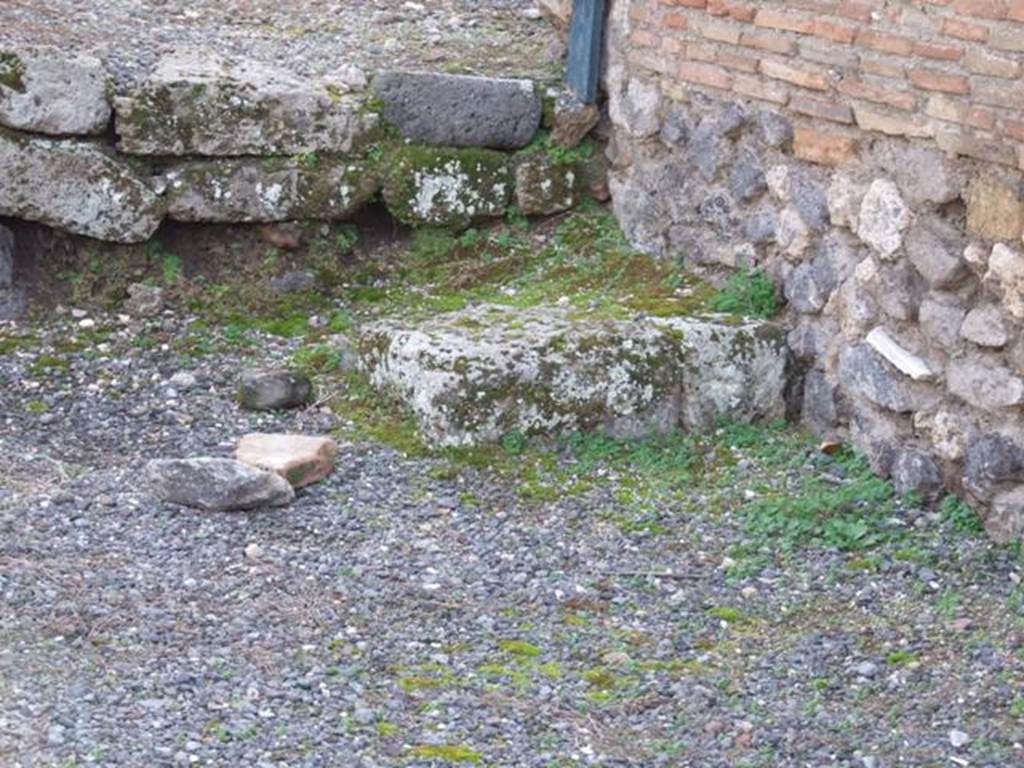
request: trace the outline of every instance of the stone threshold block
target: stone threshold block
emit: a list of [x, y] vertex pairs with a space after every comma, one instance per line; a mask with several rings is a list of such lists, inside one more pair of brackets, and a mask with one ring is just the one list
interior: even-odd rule
[[348, 84], [323, 80], [304, 80], [290, 73], [251, 61], [231, 62], [206, 51], [179, 51], [160, 61], [151, 77], [129, 94], [114, 99], [115, 123], [120, 139], [119, 148], [126, 153], [142, 155], [246, 156], [290, 155], [317, 152], [348, 154], [374, 138], [380, 117], [366, 107], [364, 97], [347, 93]]
[[694, 430], [711, 427], [719, 418], [748, 422], [783, 416], [788, 357], [783, 329], [764, 322], [735, 322], [723, 317], [648, 318], [635, 321], [577, 317], [569, 309], [546, 307], [524, 309], [484, 305], [422, 321], [382, 320], [365, 327], [360, 338], [361, 364], [375, 387], [407, 403], [417, 419], [424, 439], [434, 446], [461, 446], [494, 443], [511, 432], [531, 436], [552, 436], [582, 431], [602, 431], [617, 437], [635, 437], [682, 428]]
[[0, 214], [42, 223], [71, 233], [113, 242], [132, 243], [147, 241], [158, 227], [164, 212], [163, 202], [130, 165], [99, 144], [83, 140], [43, 138], [0, 129]]

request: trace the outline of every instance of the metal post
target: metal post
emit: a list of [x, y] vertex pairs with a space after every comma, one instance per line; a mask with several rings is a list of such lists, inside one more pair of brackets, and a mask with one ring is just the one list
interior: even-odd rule
[[603, 45], [603, 35], [606, 0], [574, 0], [571, 20], [566, 79], [566, 84], [584, 104], [592, 104], [596, 102], [601, 72], [601, 57]]

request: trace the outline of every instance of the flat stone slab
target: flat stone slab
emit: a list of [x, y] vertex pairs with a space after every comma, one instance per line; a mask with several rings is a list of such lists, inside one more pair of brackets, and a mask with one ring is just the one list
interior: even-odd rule
[[38, 222], [72, 233], [107, 241], [127, 243], [146, 241], [153, 235], [163, 217], [163, 202], [130, 166], [97, 144], [81, 140], [44, 138], [0, 130], [0, 214]]
[[522, 309], [485, 305], [419, 322], [383, 320], [364, 327], [360, 340], [361, 364], [373, 385], [403, 400], [415, 414], [423, 437], [433, 445], [452, 446], [492, 443], [513, 432], [529, 436], [553, 436], [571, 432], [602, 431], [617, 437], [635, 437], [679, 428], [698, 429], [709, 427], [720, 419], [750, 421], [780, 417], [784, 412], [787, 359], [784, 331], [774, 324], [691, 318], [620, 320], [575, 318], [569, 309], [546, 307]]
[[233, 459], [210, 457], [154, 460], [146, 464], [145, 475], [150, 487], [161, 500], [207, 511], [241, 511], [267, 507], [287, 506], [294, 500], [294, 490], [287, 480], [275, 473], [262, 470]]
[[186, 161], [172, 166], [166, 173], [169, 219], [186, 222], [275, 222], [295, 220], [332, 220], [348, 218], [371, 198], [378, 189], [377, 179], [363, 163], [344, 159], [318, 158], [307, 160], [294, 158], [229, 159]]
[[543, 102], [532, 81], [521, 79], [504, 79], [429, 73], [382, 71], [374, 77], [373, 88], [382, 106], [383, 117], [390, 124], [396, 127], [403, 137], [412, 141], [435, 146], [480, 147], [499, 149], [518, 149], [528, 144], [540, 126]]
[[127, 95], [115, 99], [114, 106], [120, 149], [127, 153], [145, 155], [245, 156], [292, 155], [314, 152], [349, 153], [373, 136], [380, 117], [365, 108], [364, 98], [347, 93], [348, 83], [325, 80], [304, 80], [287, 72], [253, 62], [231, 62], [207, 52], [184, 51], [173, 54], [160, 61], [151, 77]]
[[288, 434], [274, 434], [252, 433], [241, 438], [235, 452], [236, 459], [244, 463], [276, 474], [284, 478], [296, 489], [320, 481], [331, 472], [339, 449], [337, 443], [329, 437]]
[[83, 55], [70, 56], [54, 48], [28, 47], [19, 49], [0, 49], [0, 125], [29, 132], [63, 136], [103, 134], [108, 127], [111, 116], [107, 74], [98, 59]]

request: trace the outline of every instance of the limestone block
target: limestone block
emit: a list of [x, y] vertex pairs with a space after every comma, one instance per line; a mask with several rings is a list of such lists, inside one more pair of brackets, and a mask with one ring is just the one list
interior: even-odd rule
[[180, 51], [161, 59], [151, 77], [114, 101], [119, 148], [129, 154], [173, 156], [287, 156], [318, 152], [347, 154], [369, 142], [376, 134], [379, 116], [366, 108], [365, 98], [346, 93], [350, 86], [342, 81], [300, 79], [291, 73], [251, 61], [230, 61], [205, 51]]
[[478, 219], [502, 216], [507, 208], [513, 189], [514, 180], [507, 157], [501, 153], [479, 149], [436, 149], [428, 147], [410, 146], [401, 149], [397, 156], [389, 159], [389, 170], [383, 181], [384, 200], [392, 216], [404, 224], [440, 226], [459, 229]]
[[0, 49], [0, 125], [27, 132], [64, 136], [103, 134], [109, 125], [111, 114], [108, 92], [108, 79], [100, 61], [87, 55], [71, 55], [54, 48], [25, 47], [16, 49]]
[[691, 428], [707, 427], [722, 417], [741, 421], [782, 416], [787, 365], [783, 330], [760, 322], [733, 324], [712, 319], [668, 318], [635, 322], [571, 317], [569, 311], [558, 308], [518, 309], [484, 305], [417, 323], [385, 319], [364, 329], [360, 343], [362, 364], [374, 386], [398, 396], [410, 406], [427, 441], [439, 445], [469, 445], [499, 441], [505, 434], [544, 435], [599, 430], [623, 437], [667, 431], [681, 425]]
[[229, 223], [274, 222], [298, 220], [334, 220], [348, 218], [374, 195], [379, 185], [376, 177], [363, 162], [325, 156], [321, 158], [220, 159], [184, 161], [172, 164], [165, 173], [169, 218], [185, 222], [220, 222]]
[[0, 214], [38, 222], [72, 233], [102, 240], [125, 243], [140, 242], [150, 239], [163, 217], [163, 203], [131, 166], [101, 146], [84, 140], [43, 138], [0, 130]]

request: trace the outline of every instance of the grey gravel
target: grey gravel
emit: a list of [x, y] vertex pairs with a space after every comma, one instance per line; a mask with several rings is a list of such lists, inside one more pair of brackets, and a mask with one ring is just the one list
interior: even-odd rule
[[[844, 469], [825, 456], [809, 456], [789, 474], [768, 477], [740, 451], [735, 488], [631, 503], [629, 478], [612, 476], [591, 491], [531, 499], [497, 474], [435, 458], [410, 458], [353, 434], [342, 411], [245, 412], [234, 403], [235, 372], [245, 365], [281, 366], [298, 343], [257, 334], [254, 347], [214, 343], [209, 355], [181, 356], [193, 321], [174, 309], [139, 325], [96, 311], [90, 346], [66, 351], [86, 333], [69, 313], [0, 333], [32, 340], [0, 357], [0, 615], [0, 724], [0, 764], [16, 768], [57, 765], [157, 766], [440, 766], [424, 748], [457, 746], [481, 755], [481, 764], [508, 766], [865, 766], [946, 764], [950, 754], [992, 768], [1017, 764], [1024, 731], [1019, 715], [1024, 639], [1020, 563], [1011, 552], [929, 523], [912, 543], [872, 551], [870, 562], [835, 550], [814, 550], [746, 577], [730, 575], [742, 505], [815, 472], [841, 484]], [[153, 456], [229, 455], [238, 436], [252, 431], [348, 434], [334, 475], [299, 493], [289, 509], [217, 514], [159, 503], [135, 480]], [[709, 612], [722, 605], [742, 612], [726, 621]], [[953, 748], [952, 730], [971, 734], [971, 741]], [[39, 365], [48, 354], [65, 360], [60, 368]], [[183, 372], [195, 378], [195, 387], [181, 386]]]

